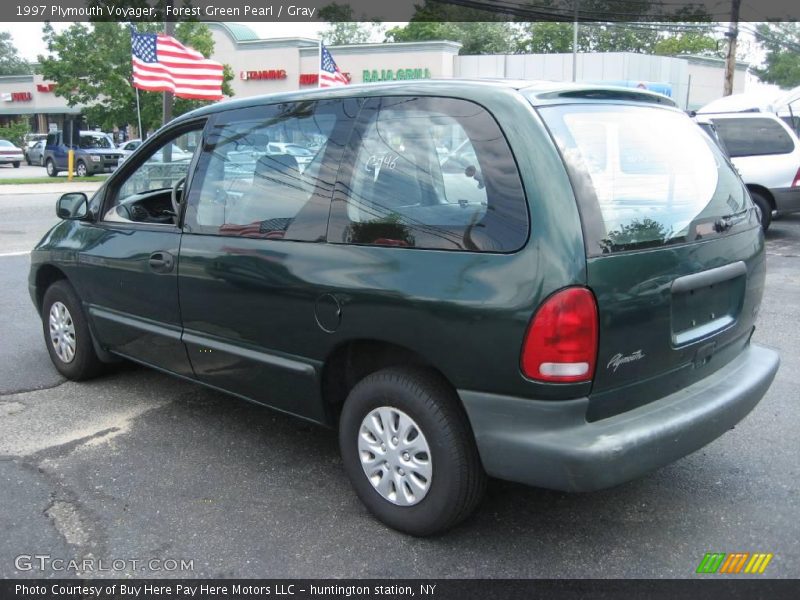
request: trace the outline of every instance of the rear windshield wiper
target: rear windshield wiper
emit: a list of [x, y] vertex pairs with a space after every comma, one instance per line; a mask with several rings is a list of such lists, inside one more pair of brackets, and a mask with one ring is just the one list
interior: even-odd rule
[[725, 215], [717, 218], [714, 223], [714, 230], [719, 233], [725, 232], [733, 226], [735, 222], [740, 220], [749, 212], [749, 208], [745, 208], [741, 210], [727, 215]]

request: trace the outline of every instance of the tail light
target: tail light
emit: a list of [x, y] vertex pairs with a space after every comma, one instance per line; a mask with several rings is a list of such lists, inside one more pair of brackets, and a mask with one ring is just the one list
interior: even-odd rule
[[793, 187], [799, 187], [800, 185], [800, 168], [798, 168], [798, 170], [793, 181], [792, 186]]
[[528, 328], [521, 355], [521, 368], [526, 377], [543, 382], [579, 382], [590, 381], [593, 377], [597, 355], [598, 333], [598, 317], [596, 301], [592, 292], [585, 288], [574, 287], [564, 289], [549, 297], [535, 314]]

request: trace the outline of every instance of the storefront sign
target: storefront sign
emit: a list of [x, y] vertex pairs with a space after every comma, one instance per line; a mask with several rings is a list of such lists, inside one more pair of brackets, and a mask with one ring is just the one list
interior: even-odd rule
[[32, 92], [12, 92], [10, 93], [4, 93], [0, 94], [1, 99], [6, 102], [23, 102], [32, 101]]
[[282, 80], [287, 78], [287, 74], [285, 70], [281, 69], [273, 69], [269, 70], [262, 70], [240, 71], [240, 78], [245, 81], [250, 80]]
[[431, 71], [427, 68], [410, 68], [408, 69], [400, 69], [394, 70], [390, 69], [372, 70], [363, 70], [363, 83], [390, 81], [422, 79], [431, 79]]
[[45, 93], [51, 93], [55, 91], [56, 85], [55, 83], [40, 83], [36, 85], [37, 91]]
[[[306, 73], [299, 75], [299, 85], [316, 85], [318, 82], [319, 73]], [[344, 72], [343, 75], [348, 79], [346, 80], [351, 81], [351, 74], [348, 72]]]

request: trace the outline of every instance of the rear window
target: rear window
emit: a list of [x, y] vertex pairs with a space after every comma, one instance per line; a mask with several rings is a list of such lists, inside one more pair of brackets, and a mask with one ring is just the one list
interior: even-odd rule
[[105, 149], [114, 148], [110, 141], [106, 136], [98, 135], [91, 135], [81, 134], [79, 140], [79, 147], [83, 149]]
[[790, 136], [780, 123], [774, 120], [766, 118], [727, 118], [713, 120], [719, 134], [732, 157], [784, 154], [794, 151], [794, 143]]
[[556, 140], [566, 164], [580, 204], [588, 255], [596, 255], [687, 242], [725, 234], [746, 225], [751, 227], [756, 219], [741, 182], [715, 144], [685, 115], [670, 110], [626, 105], [567, 105], [541, 108], [541, 113]]

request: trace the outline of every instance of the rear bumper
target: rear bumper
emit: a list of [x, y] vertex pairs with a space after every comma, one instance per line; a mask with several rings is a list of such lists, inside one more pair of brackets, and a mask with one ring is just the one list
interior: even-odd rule
[[795, 187], [793, 188], [785, 188], [771, 189], [775, 201], [776, 211], [779, 213], [788, 213], [800, 211], [800, 187]]
[[591, 423], [585, 420], [588, 398], [565, 401], [541, 401], [458, 390], [474, 432], [482, 462], [488, 474], [495, 477], [541, 487], [569, 491], [589, 491], [613, 486], [635, 478], [674, 461], [710, 443], [742, 420], [762, 398], [773, 380], [779, 365], [778, 353], [751, 344], [741, 355], [708, 377], [674, 394], [622, 414]]

